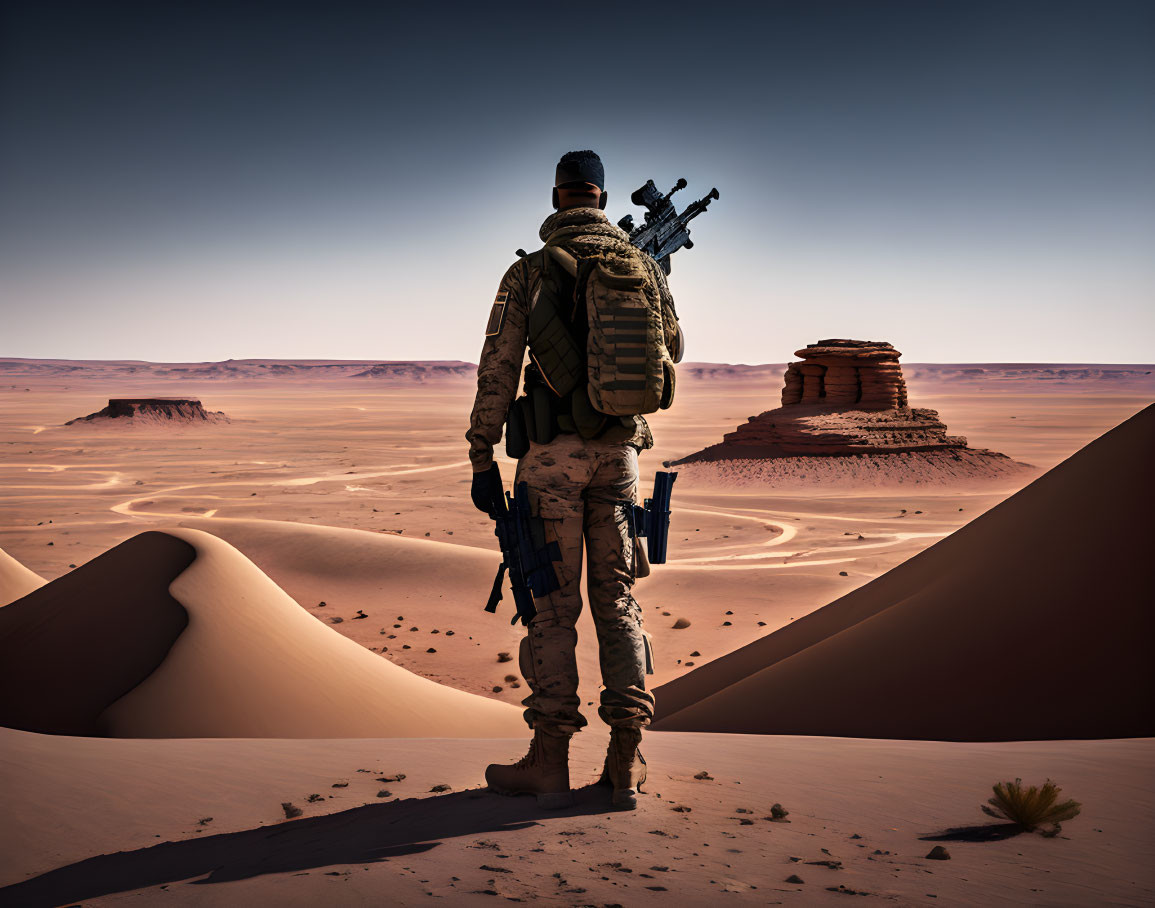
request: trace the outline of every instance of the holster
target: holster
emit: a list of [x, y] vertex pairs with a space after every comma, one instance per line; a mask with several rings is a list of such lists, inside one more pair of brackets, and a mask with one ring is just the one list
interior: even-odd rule
[[514, 459], [519, 459], [528, 453], [530, 445], [529, 433], [525, 413], [525, 409], [522, 405], [523, 398], [512, 402], [507, 415], [505, 438], [505, 449], [508, 456]]

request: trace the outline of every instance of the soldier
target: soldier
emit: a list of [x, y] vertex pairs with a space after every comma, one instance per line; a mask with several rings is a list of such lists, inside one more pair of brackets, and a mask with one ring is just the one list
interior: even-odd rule
[[[478, 371], [478, 388], [467, 436], [473, 470], [472, 500], [478, 509], [491, 514], [504, 492], [493, 452], [507, 420], [528, 419], [528, 426], [507, 427], [507, 449], [517, 435], [528, 431], [527, 451], [508, 451], [519, 458], [514, 483], [527, 482], [532, 510], [542, 519], [547, 540], [557, 540], [563, 557], [554, 564], [561, 589], [536, 601], [537, 612], [520, 647], [520, 669], [529, 687], [524, 716], [534, 735], [528, 754], [512, 765], [491, 764], [485, 772], [489, 788], [507, 794], [534, 793], [542, 807], [564, 807], [572, 803], [568, 766], [569, 738], [588, 723], [579, 710], [575, 623], [582, 607], [579, 587], [585, 543], [590, 606], [597, 632], [603, 686], [598, 714], [612, 729], [601, 783], [613, 786], [613, 805], [624, 810], [636, 808], [636, 794], [647, 774], [639, 747], [643, 728], [652, 720], [654, 701], [644, 678], [652, 658], [639, 604], [630, 593], [638, 567], [623, 502], [636, 500], [639, 451], [653, 446], [649, 428], [641, 415], [607, 416], [592, 409], [585, 381], [585, 334], [590, 331], [580, 293], [574, 293], [575, 277], [552, 265], [546, 249], [561, 249], [579, 264], [615, 256], [637, 262], [660, 304], [662, 354], [676, 362], [681, 358], [682, 338], [664, 272], [652, 258], [629, 244], [629, 236], [602, 213], [607, 201], [602, 162], [592, 150], [564, 154], [556, 168], [552, 213], [538, 231], [547, 248], [515, 262], [502, 277], [490, 316]], [[575, 301], [564, 328], [576, 337], [581, 379], [573, 391], [560, 396], [548, 379], [558, 352], [542, 340], [540, 295], [556, 291], [560, 277], [563, 298]], [[525, 395], [511, 410], [528, 344], [531, 362], [525, 369]]]

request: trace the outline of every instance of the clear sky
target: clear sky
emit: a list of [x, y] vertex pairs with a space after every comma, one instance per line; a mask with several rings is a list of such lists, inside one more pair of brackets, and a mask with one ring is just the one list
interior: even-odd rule
[[489, 4], [293, 2], [29, 2], [5, 2], [0, 27], [0, 356], [198, 360], [252, 357], [476, 360], [494, 290], [517, 247], [536, 248], [557, 158], [570, 148], [594, 148], [605, 162], [612, 217], [627, 213], [630, 192], [651, 176], [663, 188], [686, 176], [685, 202], [717, 186], [722, 198], [692, 227], [697, 247], [677, 253], [671, 278], [692, 360], [776, 363], [807, 342], [830, 336], [892, 341], [909, 361], [1152, 362], [1155, 346], [1155, 2], [972, 0]]

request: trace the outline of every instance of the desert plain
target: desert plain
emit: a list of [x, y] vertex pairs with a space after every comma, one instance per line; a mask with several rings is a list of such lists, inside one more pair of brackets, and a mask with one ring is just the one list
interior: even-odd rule
[[[1153, 597], [1135, 578], [1151, 540], [1150, 429], [1155, 367], [1066, 364], [903, 364], [913, 406], [935, 408], [953, 433], [1028, 466], [992, 480], [816, 462], [778, 471], [683, 471], [675, 484], [669, 559], [636, 587], [654, 643], [658, 717], [644, 744], [651, 775], [636, 813], [613, 813], [599, 788], [582, 787], [575, 808], [555, 813], [483, 791], [484, 764], [520, 756], [526, 743], [510, 596], [493, 616], [482, 610], [499, 561], [491, 521], [471, 508], [464, 433], [474, 390], [470, 365], [251, 361], [175, 364], [0, 359], [0, 596], [0, 644], [4, 659], [2, 904], [349, 905], [541, 901], [566, 905], [833, 904], [864, 897], [899, 904], [1149, 905], [1154, 899], [1152, 740], [1095, 717], [1120, 712], [1120, 703], [1098, 703], [1105, 671], [1133, 688], [1151, 679], [1135, 653]], [[657, 444], [640, 457], [644, 495], [662, 464], [711, 445], [749, 417], [778, 405], [784, 366], [683, 365], [675, 407], [650, 419]], [[1052, 778], [1084, 808], [1055, 838], [978, 832], [992, 784], [1020, 777], [1030, 784]], [[574, 786], [596, 780], [607, 732], [596, 717], [599, 664], [589, 615], [579, 623], [582, 698], [590, 725], [575, 742]], [[119, 420], [64, 423], [130, 397], [193, 397], [228, 420], [195, 424]], [[1089, 651], [1044, 657], [1025, 629], [1049, 625]], [[924, 857], [937, 842], [949, 849], [949, 861]], [[1051, 709], [1033, 705], [1054, 690]]]

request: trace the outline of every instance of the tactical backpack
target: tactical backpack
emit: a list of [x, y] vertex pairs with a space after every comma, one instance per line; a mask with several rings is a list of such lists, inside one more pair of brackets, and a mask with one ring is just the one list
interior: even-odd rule
[[672, 358], [667, 350], [660, 295], [640, 251], [631, 248], [580, 259], [558, 244], [548, 244], [538, 254], [541, 283], [531, 302], [528, 329], [531, 362], [559, 403], [564, 403], [556, 417], [561, 429], [592, 437], [603, 431], [609, 417], [631, 417], [667, 408], [672, 404], [675, 378]]

